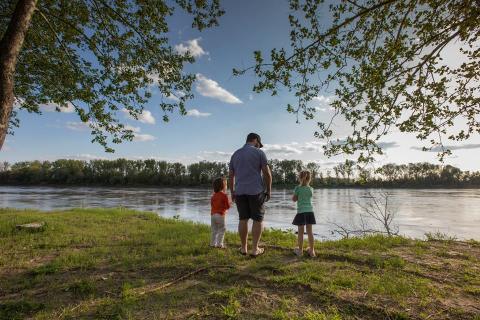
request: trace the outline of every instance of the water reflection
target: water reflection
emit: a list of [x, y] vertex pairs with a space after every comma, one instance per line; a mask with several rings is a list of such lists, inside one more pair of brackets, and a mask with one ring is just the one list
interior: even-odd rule
[[[79, 207], [125, 207], [140, 210], [153, 211], [164, 217], [179, 216], [184, 219], [205, 223], [210, 222], [210, 190], [197, 188], [76, 188], [26, 187], [0, 187], [0, 206], [5, 207], [50, 210]], [[395, 222], [399, 227], [402, 234], [413, 237], [422, 237], [426, 231], [439, 231], [454, 235], [462, 239], [480, 239], [480, 190], [472, 189], [391, 189], [390, 193], [398, 212]], [[313, 230], [324, 238], [331, 238], [332, 222], [344, 225], [351, 225], [357, 222], [361, 211], [356, 202], [366, 201], [366, 190], [354, 189], [316, 189], [314, 197], [314, 206], [318, 223]], [[295, 214], [295, 206], [291, 199], [291, 190], [278, 189], [273, 192], [271, 201], [267, 203], [266, 223], [269, 228], [293, 229], [291, 222]], [[238, 220], [236, 208], [231, 208], [227, 220], [228, 230], [236, 230]]]

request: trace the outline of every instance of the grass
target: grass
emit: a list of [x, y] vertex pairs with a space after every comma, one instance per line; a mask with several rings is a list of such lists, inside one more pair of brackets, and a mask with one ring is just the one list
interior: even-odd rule
[[[476, 241], [460, 242], [451, 238], [435, 235], [424, 241], [395, 237], [374, 236], [317, 243], [318, 258], [296, 258], [290, 249], [295, 244], [295, 235], [277, 230], [266, 231], [263, 238], [267, 253], [255, 259], [237, 254], [238, 238], [234, 233], [227, 233], [228, 250], [215, 250], [208, 247], [209, 227], [176, 219], [161, 219], [156, 214], [118, 209], [80, 209], [47, 213], [0, 209], [0, 319], [308, 319], [480, 319], [480, 247]], [[37, 232], [17, 231], [16, 224], [43, 221], [46, 227]], [[191, 275], [178, 280], [182, 275]]]
[[427, 241], [438, 241], [453, 242], [457, 240], [458, 239], [454, 236], [451, 236], [445, 233], [439, 232], [441, 231], [437, 231], [435, 232], [429, 232], [425, 233], [425, 238], [426, 236]]

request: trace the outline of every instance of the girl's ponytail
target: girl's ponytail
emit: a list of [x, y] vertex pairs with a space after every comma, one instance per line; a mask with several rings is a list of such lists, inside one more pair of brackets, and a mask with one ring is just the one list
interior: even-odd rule
[[307, 170], [304, 170], [300, 172], [299, 177], [300, 184], [303, 186], [308, 186], [311, 181], [311, 172]]

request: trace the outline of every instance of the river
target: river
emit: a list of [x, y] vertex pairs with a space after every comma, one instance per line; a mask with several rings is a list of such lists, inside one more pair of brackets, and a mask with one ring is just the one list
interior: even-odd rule
[[[208, 224], [210, 220], [210, 190], [198, 188], [133, 188], [99, 187], [20, 187], [0, 186], [0, 207], [52, 210], [82, 207], [124, 207], [138, 210], [153, 211], [164, 217], [174, 217]], [[400, 234], [416, 238], [423, 238], [426, 232], [441, 232], [462, 239], [473, 239], [480, 240], [480, 189], [387, 189], [390, 194], [389, 200], [396, 213], [393, 223], [399, 228]], [[333, 224], [351, 227], [358, 226], [362, 210], [357, 203], [366, 203], [368, 190], [360, 189], [316, 189], [314, 196], [314, 209], [317, 221], [313, 231], [322, 239], [338, 238], [332, 231], [337, 228]], [[265, 218], [266, 226], [286, 230], [295, 228], [290, 224], [295, 214], [295, 206], [291, 199], [291, 190], [275, 189], [267, 206]], [[234, 206], [229, 212], [227, 218], [227, 228], [234, 231], [238, 222], [237, 212]], [[371, 189], [373, 193], [379, 191]]]

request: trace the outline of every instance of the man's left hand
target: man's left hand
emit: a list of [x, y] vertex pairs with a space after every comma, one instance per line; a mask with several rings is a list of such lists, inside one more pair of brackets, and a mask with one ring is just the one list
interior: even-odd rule
[[271, 196], [269, 192], [266, 192], [265, 195], [265, 202], [268, 202], [270, 200]]

